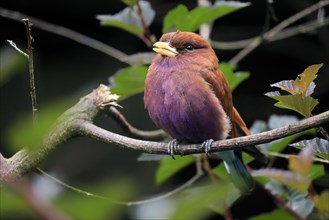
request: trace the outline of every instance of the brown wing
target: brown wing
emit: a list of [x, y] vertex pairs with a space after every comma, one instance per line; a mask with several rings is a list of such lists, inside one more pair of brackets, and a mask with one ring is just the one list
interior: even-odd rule
[[246, 136], [250, 135], [250, 132], [242, 118], [239, 113], [235, 107], [233, 107], [233, 120], [241, 129], [245, 134]]
[[[224, 110], [230, 119], [232, 124], [232, 128], [230, 132], [230, 138], [237, 137], [237, 131], [235, 125], [235, 114], [232, 99], [232, 95], [228, 82], [223, 73], [217, 66], [212, 68], [208, 68], [201, 72], [201, 73], [203, 77], [211, 86], [216, 96], [219, 100], [222, 105]], [[240, 117], [239, 117], [242, 121], [243, 122], [242, 118]]]

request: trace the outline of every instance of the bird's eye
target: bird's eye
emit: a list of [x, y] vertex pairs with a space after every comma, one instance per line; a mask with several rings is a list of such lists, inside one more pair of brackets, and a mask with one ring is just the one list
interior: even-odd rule
[[190, 44], [189, 44], [184, 48], [189, 51], [190, 51], [194, 50], [194, 46]]

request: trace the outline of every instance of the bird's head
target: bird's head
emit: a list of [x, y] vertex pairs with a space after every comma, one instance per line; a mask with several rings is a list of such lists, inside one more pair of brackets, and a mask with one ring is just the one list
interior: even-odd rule
[[199, 35], [195, 33], [189, 32], [171, 32], [163, 35], [160, 40], [153, 45], [153, 50], [157, 53], [164, 57], [175, 57], [188, 54], [190, 55], [195, 54], [208, 53], [215, 54], [210, 45], [209, 42]]

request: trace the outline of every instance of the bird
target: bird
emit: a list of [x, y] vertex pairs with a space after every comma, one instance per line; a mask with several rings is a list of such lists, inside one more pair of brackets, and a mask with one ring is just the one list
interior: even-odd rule
[[[239, 113], [233, 105], [232, 96], [228, 81], [219, 67], [217, 57], [209, 42], [197, 33], [176, 31], [163, 34], [159, 41], [153, 44], [153, 50], [157, 53], [148, 69], [147, 75], [145, 80], [144, 95], [144, 103], [150, 117], [157, 127], [162, 129], [174, 139], [168, 143], [168, 153], [174, 156], [174, 152], [180, 143], [201, 144], [207, 155], [211, 149], [211, 144], [214, 141], [237, 137], [237, 130], [236, 126], [237, 124], [246, 135], [250, 134], [247, 127]], [[241, 151], [237, 150], [219, 151], [217, 155], [223, 160], [225, 167], [231, 178], [234, 185], [243, 193], [250, 193], [254, 187], [254, 181], [241, 159]]]

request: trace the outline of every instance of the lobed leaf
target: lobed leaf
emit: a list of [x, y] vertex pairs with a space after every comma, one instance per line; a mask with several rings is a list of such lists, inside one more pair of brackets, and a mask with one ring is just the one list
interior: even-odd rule
[[313, 211], [314, 207], [314, 202], [310, 199], [307, 196], [307, 191], [306, 193], [302, 193], [298, 191], [292, 189], [288, 189], [288, 205], [296, 212], [301, 216], [304, 217], [306, 217]]
[[288, 92], [293, 95], [299, 93], [299, 89], [298, 87], [294, 85], [294, 81], [292, 80], [285, 80], [269, 85], [272, 87], [276, 87]]
[[314, 205], [313, 201], [308, 198], [308, 192], [306, 191], [302, 192], [294, 189], [285, 187], [279, 183], [273, 181], [266, 183], [265, 188], [266, 188], [271, 191], [274, 195], [278, 195], [282, 197], [284, 197], [288, 199], [287, 205], [291, 207], [291, 209], [298, 213], [301, 216], [306, 217], [313, 211]]
[[309, 88], [314, 79], [317, 77], [317, 73], [319, 69], [323, 66], [323, 62], [322, 64], [318, 64], [312, 65], [306, 68], [303, 72], [304, 73], [299, 74], [297, 78], [295, 79], [294, 84], [295, 86], [299, 88], [301, 92], [304, 97], [311, 94], [313, 92], [315, 85], [313, 82], [313, 86], [312, 84], [311, 88]]
[[303, 97], [302, 94], [287, 95], [283, 95], [281, 96], [279, 92], [270, 92], [265, 94], [265, 95], [278, 101], [275, 105], [276, 106], [280, 108], [289, 109], [297, 112], [305, 117], [310, 117], [312, 114], [313, 109], [319, 104], [318, 100], [313, 98], [310, 96]]
[[307, 140], [303, 140], [296, 143], [291, 144], [289, 145], [297, 148], [302, 149], [309, 146], [313, 148], [313, 150], [314, 154], [328, 161], [329, 161], [329, 143], [327, 140], [318, 138], [314, 138], [314, 139]]

